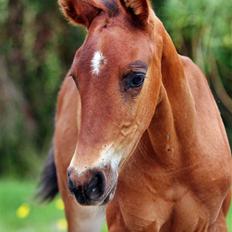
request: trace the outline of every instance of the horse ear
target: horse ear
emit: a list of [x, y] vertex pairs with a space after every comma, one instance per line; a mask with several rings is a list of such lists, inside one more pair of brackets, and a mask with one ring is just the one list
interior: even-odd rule
[[75, 24], [81, 24], [87, 27], [87, 29], [90, 25], [95, 16], [101, 11], [94, 3], [94, 1], [88, 0], [90, 1], [82, 0], [58, 0], [61, 10], [66, 18], [72, 23]]
[[139, 23], [143, 25], [147, 22], [149, 14], [149, 4], [148, 0], [120, 0], [122, 5], [123, 5], [127, 12], [131, 15], [133, 20], [135, 20]]

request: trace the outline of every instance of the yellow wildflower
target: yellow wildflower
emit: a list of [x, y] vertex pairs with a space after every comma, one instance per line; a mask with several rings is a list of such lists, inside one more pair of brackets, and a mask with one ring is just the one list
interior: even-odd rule
[[28, 204], [24, 203], [22, 204], [18, 207], [18, 208], [16, 212], [16, 216], [21, 219], [27, 218], [29, 216], [30, 212], [30, 208]]
[[55, 205], [58, 210], [64, 210], [64, 203], [63, 202], [60, 198], [56, 200]]

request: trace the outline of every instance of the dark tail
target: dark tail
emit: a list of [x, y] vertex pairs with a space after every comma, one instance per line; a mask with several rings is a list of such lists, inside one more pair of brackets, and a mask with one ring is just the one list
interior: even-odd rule
[[41, 174], [38, 191], [37, 190], [36, 197], [40, 202], [48, 202], [52, 201], [59, 191], [58, 188], [57, 178], [55, 162], [54, 161], [54, 152], [53, 147], [51, 147], [44, 167]]

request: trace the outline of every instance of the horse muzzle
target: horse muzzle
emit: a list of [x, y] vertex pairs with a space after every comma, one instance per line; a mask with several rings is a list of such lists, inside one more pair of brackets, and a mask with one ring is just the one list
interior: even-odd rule
[[72, 167], [68, 168], [67, 174], [68, 178], [68, 186], [70, 191], [75, 197], [78, 203], [82, 205], [103, 205], [109, 202], [113, 198], [116, 188], [118, 176], [117, 172], [111, 169], [111, 167], [106, 165], [102, 168], [94, 168], [88, 169], [80, 173], [76, 169]]

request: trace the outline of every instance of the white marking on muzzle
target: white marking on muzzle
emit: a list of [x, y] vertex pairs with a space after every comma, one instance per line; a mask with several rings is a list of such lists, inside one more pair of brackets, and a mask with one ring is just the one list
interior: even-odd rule
[[111, 145], [107, 145], [101, 150], [98, 152], [100, 153], [98, 157], [100, 157], [93, 163], [85, 166], [80, 166], [76, 163], [75, 159], [76, 161], [78, 154], [77, 155], [77, 151], [75, 148], [74, 154], [70, 163], [70, 167], [73, 167], [76, 173], [80, 175], [82, 173], [89, 169], [94, 168], [103, 168], [106, 166], [110, 165], [112, 169], [112, 170], [116, 171], [118, 168], [123, 156], [123, 153], [115, 150], [112, 144]]
[[122, 153], [118, 152], [114, 149], [112, 145], [106, 145], [100, 152], [99, 159], [95, 162], [94, 166], [97, 167], [103, 167], [107, 165], [110, 165], [113, 170], [116, 170], [118, 167], [122, 158]]
[[96, 51], [94, 54], [93, 59], [92, 57], [91, 63], [92, 73], [96, 75], [98, 75], [100, 72], [101, 66], [105, 64], [106, 62], [106, 60], [104, 56], [101, 51]]

